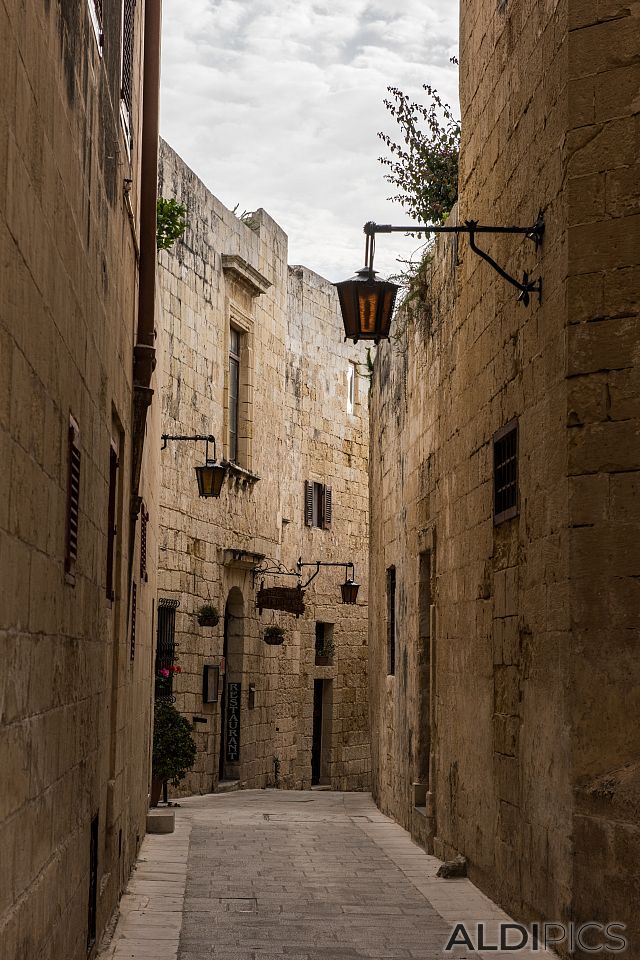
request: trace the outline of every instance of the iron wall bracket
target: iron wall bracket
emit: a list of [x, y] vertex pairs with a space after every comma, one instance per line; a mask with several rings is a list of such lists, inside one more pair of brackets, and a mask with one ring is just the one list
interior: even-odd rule
[[538, 301], [542, 302], [542, 277], [530, 281], [528, 272], [524, 272], [522, 281], [517, 280], [503, 268], [484, 250], [477, 245], [476, 236], [481, 233], [500, 234], [519, 234], [532, 241], [537, 249], [541, 245], [545, 228], [543, 212], [541, 209], [536, 222], [528, 227], [482, 225], [473, 220], [467, 220], [464, 224], [453, 226], [428, 224], [424, 225], [397, 226], [378, 224], [370, 221], [363, 226], [366, 237], [365, 258], [369, 270], [373, 275], [373, 260], [375, 248], [375, 234], [399, 232], [408, 233], [443, 233], [468, 234], [470, 249], [484, 260], [504, 279], [519, 291], [518, 301], [525, 306], [529, 305], [532, 293], [538, 293]]

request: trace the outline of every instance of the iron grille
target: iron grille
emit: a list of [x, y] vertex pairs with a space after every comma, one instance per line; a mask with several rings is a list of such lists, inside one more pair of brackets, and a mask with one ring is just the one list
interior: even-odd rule
[[128, 114], [129, 125], [131, 126], [133, 92], [133, 68], [135, 0], [124, 0], [123, 9], [122, 59], [122, 74], [121, 97]]
[[396, 571], [395, 567], [390, 567], [387, 571], [387, 671], [388, 675], [394, 675], [396, 667]]
[[103, 25], [103, 0], [92, 0], [95, 13], [101, 31], [102, 31]]
[[512, 421], [495, 434], [493, 443], [494, 461], [494, 520], [496, 524], [514, 517], [518, 512], [518, 426], [517, 421]]
[[141, 512], [140, 543], [140, 579], [142, 583], [148, 581], [147, 566], [147, 525], [149, 517], [143, 503]]
[[69, 583], [75, 583], [75, 571], [78, 549], [79, 521], [80, 475], [81, 464], [80, 433], [77, 422], [70, 415], [68, 438], [68, 472], [67, 505], [66, 541], [65, 560], [65, 572]]
[[161, 598], [158, 602], [158, 613], [157, 642], [155, 668], [155, 699], [167, 702], [176, 702], [173, 693], [173, 669], [175, 658], [175, 614], [180, 601], [165, 598]]
[[90, 835], [89, 871], [88, 911], [87, 924], [87, 950], [89, 951], [95, 943], [97, 931], [97, 911], [98, 877], [99, 821], [97, 813], [91, 822]]

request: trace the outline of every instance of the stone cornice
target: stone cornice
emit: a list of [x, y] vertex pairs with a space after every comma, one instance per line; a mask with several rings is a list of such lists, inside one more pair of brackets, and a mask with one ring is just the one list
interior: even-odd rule
[[240, 256], [236, 254], [232, 255], [226, 255], [222, 254], [222, 268], [225, 274], [229, 274], [234, 280], [244, 286], [253, 298], [263, 294], [272, 286], [272, 283], [255, 268]]

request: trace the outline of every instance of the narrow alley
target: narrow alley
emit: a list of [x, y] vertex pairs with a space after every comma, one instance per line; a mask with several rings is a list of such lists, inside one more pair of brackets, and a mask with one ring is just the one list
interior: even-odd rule
[[[466, 879], [445, 880], [435, 877], [441, 862], [418, 848], [402, 828], [378, 811], [369, 794], [307, 791], [248, 790], [234, 793], [185, 798], [177, 809], [174, 835], [148, 835], [121, 907], [120, 920], [110, 944], [99, 960], [245, 960], [347, 960], [351, 958], [406, 958], [467, 957], [464, 947], [445, 949], [457, 922], [475, 933], [477, 923], [485, 923], [485, 945], [493, 944], [497, 924], [510, 918]], [[514, 956], [493, 950], [472, 953], [479, 958]], [[536, 954], [519, 951], [518, 958], [551, 956], [540, 949]]]

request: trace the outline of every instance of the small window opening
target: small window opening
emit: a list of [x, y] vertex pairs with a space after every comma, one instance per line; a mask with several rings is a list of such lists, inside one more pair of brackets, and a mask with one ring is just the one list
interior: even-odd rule
[[497, 524], [515, 517], [518, 512], [518, 423], [514, 420], [495, 434], [493, 442], [494, 466], [494, 522]]
[[395, 675], [396, 661], [396, 570], [394, 566], [387, 569], [387, 650], [388, 656], [387, 671], [388, 675]]

